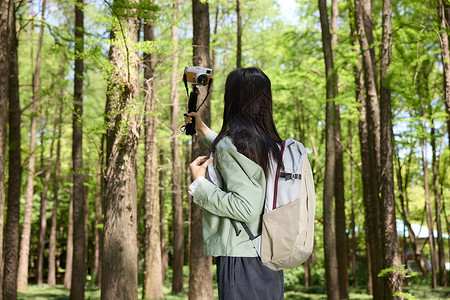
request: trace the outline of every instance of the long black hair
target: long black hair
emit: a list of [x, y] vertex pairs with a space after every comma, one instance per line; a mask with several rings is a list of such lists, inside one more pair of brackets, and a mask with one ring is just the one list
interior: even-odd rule
[[228, 75], [225, 86], [224, 104], [223, 123], [222, 128], [217, 137], [212, 144], [210, 150], [213, 152], [217, 144], [223, 137], [228, 136], [231, 138], [238, 151], [261, 166], [267, 176], [270, 165], [270, 154], [276, 162], [282, 165], [282, 158], [279, 146], [282, 141], [277, 131], [273, 118], [271, 84], [270, 79], [258, 68], [252, 67], [250, 68], [239, 68], [233, 71]]

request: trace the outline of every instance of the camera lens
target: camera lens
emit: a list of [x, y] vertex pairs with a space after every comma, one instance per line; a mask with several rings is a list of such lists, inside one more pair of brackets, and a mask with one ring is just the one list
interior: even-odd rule
[[207, 82], [208, 78], [206, 74], [197, 74], [195, 77], [197, 84], [205, 86]]

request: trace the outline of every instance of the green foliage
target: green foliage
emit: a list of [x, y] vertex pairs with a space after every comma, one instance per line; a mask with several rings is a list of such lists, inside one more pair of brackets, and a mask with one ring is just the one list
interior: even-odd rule
[[390, 273], [394, 273], [401, 274], [403, 278], [404, 277], [414, 277], [418, 275], [418, 272], [410, 272], [406, 267], [406, 265], [403, 265], [399, 266], [395, 266], [383, 269], [378, 275], [378, 277], [385, 277], [389, 275]]
[[401, 299], [407, 299], [414, 300], [417, 298], [411, 294], [402, 292], [396, 292], [392, 295], [396, 297], [401, 297]]

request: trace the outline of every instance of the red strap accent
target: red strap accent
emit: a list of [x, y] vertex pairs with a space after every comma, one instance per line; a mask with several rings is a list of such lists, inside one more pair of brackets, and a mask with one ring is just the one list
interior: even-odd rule
[[[278, 185], [280, 170], [280, 165], [278, 164], [274, 181], [274, 190], [273, 205], [272, 210], [276, 209], [276, 204], [278, 189]], [[285, 139], [282, 143], [281, 150], [281, 156], [283, 157], [285, 146], [285, 141], [286, 143]]]

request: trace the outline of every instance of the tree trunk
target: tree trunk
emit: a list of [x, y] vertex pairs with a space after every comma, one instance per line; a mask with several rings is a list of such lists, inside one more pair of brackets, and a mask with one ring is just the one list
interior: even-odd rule
[[165, 170], [164, 165], [164, 151], [161, 147], [159, 150], [159, 166], [160, 164], [159, 173], [159, 195], [160, 213], [159, 211], [160, 219], [160, 236], [161, 258], [161, 263], [162, 281], [164, 282], [166, 278], [166, 271], [168, 267], [169, 258], [168, 256], [169, 252], [166, 241], [166, 229], [165, 206], [165, 199], [164, 195], [165, 191], [164, 187], [166, 183], [164, 175]]
[[44, 30], [44, 20], [46, 5], [46, 0], [43, 0], [42, 5], [40, 31], [36, 56], [36, 65], [33, 73], [32, 92], [33, 97], [32, 102], [30, 133], [30, 155], [28, 161], [27, 179], [25, 189], [25, 207], [22, 226], [22, 231], [19, 255], [18, 275], [17, 289], [20, 291], [26, 291], [28, 286], [28, 269], [30, 245], [31, 225], [32, 203], [34, 191], [35, 154], [36, 146], [38, 102], [39, 97], [38, 92], [40, 85], [40, 74], [41, 54]]
[[[439, 0], [439, 14], [441, 18], [441, 40], [442, 61], [444, 72], [444, 83], [445, 105], [448, 115], [447, 126], [449, 142], [450, 140], [450, 59], [448, 35], [447, 30], [448, 25], [444, 8], [443, 0]], [[434, 190], [436, 206], [436, 217], [438, 234], [439, 256], [439, 286], [446, 286], [447, 282], [445, 263], [445, 257], [442, 238], [442, 234], [440, 214], [440, 200], [438, 188], [439, 183], [435, 148], [433, 151], [433, 174]], [[433, 127], [432, 140], [432, 147], [434, 140], [434, 129]]]
[[[381, 163], [382, 173], [381, 178], [382, 218], [383, 224], [382, 228], [383, 252], [384, 261], [383, 268], [394, 268], [392, 269], [402, 268], [400, 258], [398, 254], [398, 239], [396, 225], [396, 206], [394, 188], [393, 153], [393, 141], [391, 101], [391, 93], [390, 84], [391, 74], [387, 73], [391, 62], [392, 44], [392, 0], [383, 0], [382, 44], [380, 72], [381, 89], [380, 90], [380, 106], [381, 110], [380, 114], [381, 130]], [[389, 273], [385, 278], [384, 283], [385, 295], [387, 299], [394, 299], [393, 293], [402, 291], [402, 273], [393, 271]]]
[[433, 222], [433, 217], [431, 205], [430, 200], [429, 190], [428, 169], [428, 162], [426, 156], [425, 141], [422, 137], [420, 140], [422, 153], [422, 160], [424, 176], [425, 199], [426, 203], [426, 211], [427, 217], [428, 235], [429, 233], [428, 241], [430, 248], [431, 262], [432, 280], [431, 284], [433, 289], [435, 289], [437, 285], [436, 274], [437, 261], [434, 241], [433, 230], [434, 227]]
[[[356, 276], [357, 264], [357, 257], [356, 228], [355, 224], [354, 201], [353, 197], [355, 194], [354, 173], [354, 169], [353, 160], [350, 160], [349, 165], [350, 163], [350, 168], [351, 194], [352, 196], [350, 200], [351, 204], [351, 213], [350, 228], [352, 236], [351, 266], [353, 279], [353, 286], [357, 288], [357, 280]], [[352, 131], [353, 126], [351, 120], [348, 120], [348, 148], [351, 154], [352, 152], [352, 142], [353, 138]]]
[[326, 2], [325, 0], [319, 0], [320, 19], [322, 32], [322, 39], [326, 73], [326, 94], [327, 99], [326, 106], [326, 148], [325, 171], [323, 207], [324, 246], [326, 282], [328, 299], [339, 299], [338, 267], [336, 251], [336, 238], [333, 208], [333, 203], [335, 188], [335, 164], [336, 160], [335, 145], [335, 135], [336, 110], [334, 100], [337, 94], [337, 74], [334, 68], [330, 30]]
[[440, 35], [441, 51], [441, 55], [444, 73], [444, 91], [445, 105], [448, 116], [447, 126], [449, 142], [450, 140], [450, 60], [449, 45], [448, 34], [447, 30], [448, 22], [446, 19], [445, 9], [444, 5], [443, 0], [439, 0], [439, 15], [441, 19], [440, 28], [441, 26]]
[[[178, 27], [175, 23], [171, 26], [172, 36], [172, 40], [174, 47], [174, 54], [172, 58], [173, 63], [172, 67], [171, 82], [171, 121], [172, 137], [171, 141], [172, 161], [172, 196], [173, 218], [172, 222], [173, 238], [173, 268], [172, 291], [178, 293], [183, 291], [183, 276], [184, 254], [184, 229], [183, 206], [181, 179], [181, 166], [179, 150], [179, 138], [178, 129], [179, 123], [178, 121], [180, 112], [178, 92], [177, 92], [179, 76], [177, 51], [179, 38]], [[178, 21], [178, 13], [180, 0], [175, 0], [174, 5], [174, 10], [173, 19]]]
[[[48, 194], [48, 190], [50, 182], [51, 171], [53, 160], [54, 137], [52, 137], [50, 148], [50, 152], [46, 168], [44, 167], [43, 148], [43, 139], [45, 128], [41, 132], [41, 150], [42, 148], [41, 157], [41, 175], [42, 181], [40, 182], [44, 185], [44, 189], [41, 195], [41, 204], [39, 218], [39, 228], [38, 247], [37, 270], [37, 284], [39, 285], [43, 284], [44, 280], [44, 251], [46, 242], [47, 220], [47, 216]], [[53, 134], [56, 133], [57, 125], [55, 121], [54, 127]]]
[[360, 46], [364, 71], [364, 81], [367, 99], [364, 99], [365, 104], [364, 108], [360, 107], [361, 116], [360, 123], [360, 135], [362, 162], [364, 200], [366, 215], [366, 223], [368, 244], [372, 248], [369, 252], [370, 256], [372, 272], [371, 273], [374, 299], [382, 299], [384, 295], [383, 282], [378, 276], [383, 264], [381, 240], [381, 232], [380, 201], [378, 191], [378, 180], [380, 164], [380, 147], [379, 108], [377, 88], [377, 79], [374, 57], [370, 48], [371, 40], [373, 41], [371, 12], [370, 11], [371, 1], [367, 0], [361, 1], [355, 0], [355, 22], [357, 34], [359, 38]]
[[236, 4], [237, 24], [237, 68], [241, 68], [242, 66], [242, 15], [240, 5], [240, 0], [236, 0]]
[[[348, 265], [347, 235], [346, 230], [345, 200], [344, 183], [344, 172], [342, 148], [340, 117], [340, 109], [339, 105], [336, 105], [335, 122], [335, 196], [335, 205], [336, 217], [335, 221], [336, 231], [336, 250], [338, 270], [339, 298], [344, 299], [348, 298], [349, 293], [348, 288], [348, 275], [347, 271]], [[332, 0], [331, 19], [331, 45], [332, 49], [338, 46], [337, 36], [338, 26], [338, 0]], [[333, 60], [336, 58], [336, 51], [332, 50]], [[337, 81], [337, 74], [336, 76], [336, 83]]]
[[[0, 129], [0, 149], [6, 140], [4, 135], [6, 128], [6, 115], [2, 115], [9, 111], [9, 155], [8, 165], [9, 175], [8, 179], [7, 210], [4, 237], [0, 238], [0, 282], [1, 285], [0, 290], [3, 299], [17, 299], [17, 273], [19, 241], [20, 200], [22, 167], [21, 162], [21, 134], [20, 136], [21, 115], [19, 93], [18, 70], [18, 58], [17, 54], [18, 40], [16, 36], [15, 13], [13, 1], [7, 1], [3, 0], [0, 5], [2, 11], [8, 11], [0, 17], [0, 44], [0, 65], [2, 68], [0, 84], [0, 103], [1, 119], [0, 123], [5, 125], [5, 128]], [[0, 178], [0, 206], [4, 206], [4, 178]], [[6, 170], [5, 161], [0, 157], [0, 168]], [[0, 208], [0, 219], [3, 224], [3, 208]], [[2, 236], [3, 229], [3, 225], [0, 225], [0, 236]], [[6, 153], [0, 154], [4, 159]], [[9, 110], [6, 107], [9, 100]]]
[[[2, 12], [0, 16], [0, 78], [0, 171], [0, 197], [0, 285], [3, 281], [3, 271], [4, 267], [3, 254], [3, 237], [4, 217], [5, 195], [6, 197], [5, 184], [5, 172], [2, 170], [6, 170], [6, 152], [7, 130], [8, 117], [9, 95], [9, 81], [10, 67], [9, 48], [12, 41], [9, 37], [11, 33], [9, 20], [10, 6], [14, 2], [7, 0], [0, 0], [0, 8]], [[0, 296], [2, 293], [3, 285], [0, 288]]]
[[[213, 298], [212, 275], [212, 260], [210, 256], [206, 256], [204, 252], [204, 246], [202, 232], [202, 210], [200, 206], [193, 204], [191, 206], [191, 230], [190, 253], [190, 258], [189, 299], [193, 299], [200, 300]], [[210, 36], [209, 7], [208, 3], [203, 4], [198, 0], [192, 0], [193, 18], [193, 65], [208, 68], [211, 66], [210, 61]], [[205, 155], [207, 151], [199, 135], [193, 137], [191, 161], [199, 155]], [[203, 106], [199, 113], [204, 122], [209, 125], [211, 123], [210, 102], [208, 99]], [[199, 88], [198, 100], [203, 101], [206, 95], [206, 88]]]
[[[136, 221], [137, 213], [137, 149], [141, 130], [141, 126], [138, 122], [139, 106], [139, 96], [138, 55], [137, 51], [132, 50], [139, 39], [140, 21], [131, 9], [123, 9], [129, 16], [116, 16], [124, 25], [120, 31], [118, 27], [111, 28], [111, 44], [109, 54], [109, 61], [114, 67], [108, 79], [106, 113], [107, 129], [106, 138], [107, 142], [104, 199], [104, 231], [102, 269], [101, 299], [105, 300], [114, 299], [138, 299], [138, 272], [137, 225]], [[113, 5], [127, 6], [129, 2], [115, 1]], [[129, 4], [138, 2], [134, 1]]]
[[70, 299], [84, 299], [84, 295], [86, 271], [86, 262], [85, 243], [86, 239], [85, 224], [85, 209], [86, 203], [84, 189], [84, 182], [82, 148], [82, 125], [83, 103], [83, 88], [84, 62], [82, 57], [84, 45], [84, 25], [83, 0], [77, 0], [74, 7], [75, 13], [75, 61], [74, 84], [74, 98], [72, 152], [72, 159], [73, 187], [72, 191], [73, 205], [73, 268], [72, 273]]
[[[156, 52], [145, 53], [144, 60], [145, 67], [144, 72], [145, 108], [145, 164], [144, 187], [144, 226], [145, 230], [144, 245], [144, 272], [143, 299], [158, 299], [163, 297], [163, 286], [161, 253], [159, 216], [160, 212], [159, 201], [158, 159], [157, 138], [157, 121], [158, 123], [157, 110], [156, 75], [155, 69], [156, 63]], [[149, 18], [144, 26], [144, 41], [155, 41], [155, 24]]]
[[102, 155], [100, 152], [99, 156], [97, 169], [95, 191], [95, 209], [94, 232], [94, 283], [99, 286], [101, 274], [101, 251], [102, 235], [102, 231], [100, 227], [103, 223], [102, 222], [101, 190], [102, 180], [102, 172], [103, 164]]
[[433, 185], [435, 201], [436, 226], [437, 232], [438, 256], [439, 276], [439, 285], [443, 287], [447, 285], [447, 280], [445, 264], [445, 257], [444, 242], [442, 236], [441, 211], [441, 200], [439, 190], [439, 176], [438, 172], [439, 166], [439, 162], [436, 153], [437, 152], [436, 145], [436, 135], [435, 131], [434, 120], [432, 120], [431, 135], [432, 159]]
[[69, 202], [68, 220], [67, 239], [66, 256], [66, 260], [64, 280], [64, 287], [67, 289], [71, 289], [72, 276], [73, 262], [73, 197], [72, 186], [71, 192], [71, 196]]
[[[407, 200], [407, 196], [406, 192], [408, 179], [405, 180], [405, 185], [403, 185], [402, 170], [399, 158], [397, 154], [397, 161], [398, 165], [397, 172], [397, 180], [398, 190], [400, 191], [399, 196], [401, 207], [402, 217], [405, 224], [408, 229], [409, 238], [413, 256], [418, 265], [422, 272], [423, 275], [428, 272], [427, 268], [427, 264], [420, 248], [418, 245], [417, 238], [413, 230], [411, 225], [409, 213], [409, 209], [407, 205], [405, 205], [405, 200]], [[412, 157], [412, 153], [410, 153], [409, 162], [411, 161]], [[406, 171], [406, 179], [408, 176], [409, 171]]]
[[[430, 248], [432, 281], [432, 288], [436, 288], [437, 285], [436, 270], [438, 264], [437, 259], [434, 238], [433, 232], [434, 226], [433, 216], [430, 197], [429, 185], [428, 164], [426, 149], [426, 140], [423, 135], [420, 139], [420, 143], [422, 158], [422, 164], [424, 180], [425, 200], [425, 204], [429, 237], [428, 238]], [[426, 118], [424, 103], [424, 99], [428, 101], [430, 94], [428, 84], [428, 76], [431, 71], [432, 65], [430, 60], [426, 60], [421, 64], [420, 72], [417, 83], [417, 92], [420, 102], [420, 116], [422, 120]], [[422, 132], [426, 133], [427, 126], [425, 122], [421, 121]]]
[[[47, 283], [50, 287], [56, 285], [56, 243], [57, 221], [59, 198], [59, 186], [60, 166], [61, 148], [61, 144], [60, 140], [62, 135], [62, 126], [61, 126], [63, 110], [63, 104], [62, 99], [61, 101], [59, 111], [59, 115], [57, 121], [58, 127], [57, 142], [56, 157], [55, 164], [54, 185], [53, 189], [54, 191], [54, 195], [52, 211], [51, 216], [51, 225], [49, 242], [48, 275]], [[63, 95], [61, 93], [61, 99]]]
[[[213, 37], [212, 44], [215, 44], [217, 40], [217, 33], [218, 25], [219, 19], [218, 21], [219, 15], [219, 9], [220, 5], [219, 4], [220, 0], [217, 0], [216, 3], [215, 19], [213, 33]], [[214, 46], [211, 50], [211, 66], [214, 70], [215, 66], [215, 63], [216, 51]]]

